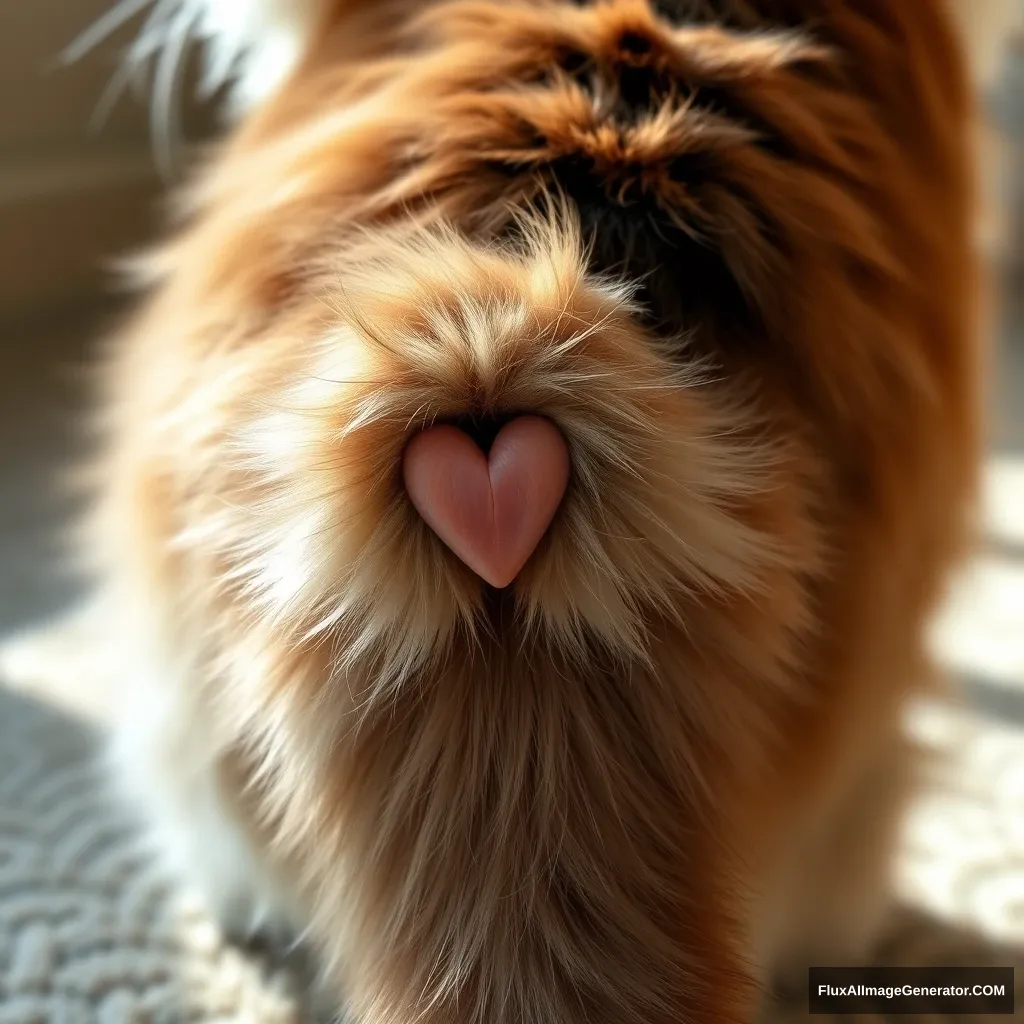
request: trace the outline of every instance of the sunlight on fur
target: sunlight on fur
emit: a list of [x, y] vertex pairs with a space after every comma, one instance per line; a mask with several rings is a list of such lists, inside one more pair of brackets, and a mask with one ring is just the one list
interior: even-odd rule
[[[111, 347], [104, 380], [105, 453], [88, 549], [123, 661], [114, 767], [177, 869], [199, 886], [227, 929], [308, 932], [335, 1000], [368, 1022], [751, 1021], [766, 986], [800, 981], [809, 962], [858, 962], [869, 955], [887, 909], [887, 868], [916, 765], [898, 726], [904, 701], [936, 686], [925, 630], [971, 537], [981, 434], [981, 308], [972, 145], [976, 108], [964, 43], [941, 0], [602, 0], [323, 0], [316, 9], [279, 3], [238, 7], [229, 31], [216, 4], [158, 4], [183, 33], [210, 28], [242, 84], [241, 122], [179, 198], [172, 237], [134, 267], [146, 300]], [[549, 528], [509, 588], [488, 587], [424, 522], [404, 489], [401, 459], [410, 439], [444, 422], [467, 432], [528, 413], [552, 422], [569, 449], [570, 483]], [[296, 57], [259, 72], [260, 25], [289, 23]]]

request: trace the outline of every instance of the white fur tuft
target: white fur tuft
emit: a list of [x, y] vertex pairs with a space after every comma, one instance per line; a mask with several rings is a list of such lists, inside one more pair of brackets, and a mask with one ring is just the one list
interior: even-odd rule
[[233, 83], [232, 99], [238, 108], [244, 108], [260, 100], [281, 83], [298, 60], [314, 15], [314, 0], [184, 0], [182, 5], [195, 9], [199, 16], [197, 33], [207, 44], [207, 88], [217, 88], [229, 81]]
[[84, 32], [65, 50], [64, 59], [69, 62], [79, 59], [132, 19], [146, 15], [142, 25], [126, 53], [124, 62], [99, 107], [102, 114], [127, 83], [152, 70], [151, 101], [155, 148], [158, 161], [165, 167], [170, 166], [177, 125], [176, 105], [186, 50], [191, 43], [199, 43], [203, 51], [202, 75], [199, 85], [200, 96], [209, 97], [222, 88], [228, 90], [226, 112], [231, 119], [238, 116], [272, 92], [285, 79], [297, 61], [314, 19], [316, 0], [121, 0]]

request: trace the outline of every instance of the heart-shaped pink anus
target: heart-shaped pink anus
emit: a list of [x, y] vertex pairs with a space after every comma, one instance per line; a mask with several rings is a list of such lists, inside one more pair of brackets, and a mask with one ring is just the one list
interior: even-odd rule
[[482, 451], [468, 434], [451, 425], [434, 426], [415, 436], [406, 448], [403, 461], [404, 482], [412, 503], [437, 536], [469, 567], [491, 585], [503, 588], [514, 579], [542, 539], [566, 491], [569, 477], [569, 455], [565, 440], [552, 422], [536, 416], [521, 416], [507, 423], [497, 435], [488, 455]]

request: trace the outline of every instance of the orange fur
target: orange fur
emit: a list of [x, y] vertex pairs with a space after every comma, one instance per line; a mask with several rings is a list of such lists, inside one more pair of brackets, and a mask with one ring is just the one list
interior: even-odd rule
[[[929, 682], [922, 631], [966, 539], [979, 445], [970, 89], [940, 0], [743, 0], [691, 3], [692, 21], [675, 25], [642, 0], [576, 4], [551, 0], [325, 3], [315, 40], [291, 79], [244, 122], [188, 196], [177, 235], [139, 269], [153, 294], [117, 346], [110, 365], [110, 442], [96, 544], [125, 655], [125, 716], [118, 742], [128, 776], [181, 862], [226, 917], [260, 902], [312, 937], [339, 995], [367, 1022], [749, 1021], [768, 973], [817, 959], [862, 957], [873, 936], [907, 759], [895, 725], [902, 700]], [[544, 541], [508, 591], [488, 591], [421, 523], [401, 489], [400, 454], [411, 433], [437, 419], [521, 410], [550, 416], [571, 446], [571, 491]], [[586, 223], [577, 189], [591, 205], [641, 211], [669, 235], [672, 272], [620, 273]]]

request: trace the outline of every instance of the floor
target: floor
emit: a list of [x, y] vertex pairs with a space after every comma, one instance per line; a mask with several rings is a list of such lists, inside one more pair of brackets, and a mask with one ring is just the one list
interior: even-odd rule
[[64, 315], [53, 322], [0, 329], [0, 348], [8, 355], [0, 382], [0, 638], [57, 613], [74, 600], [78, 592], [63, 546], [64, 531], [77, 506], [67, 473], [87, 450], [83, 426], [87, 407], [89, 354], [106, 318], [98, 310], [84, 310]]

